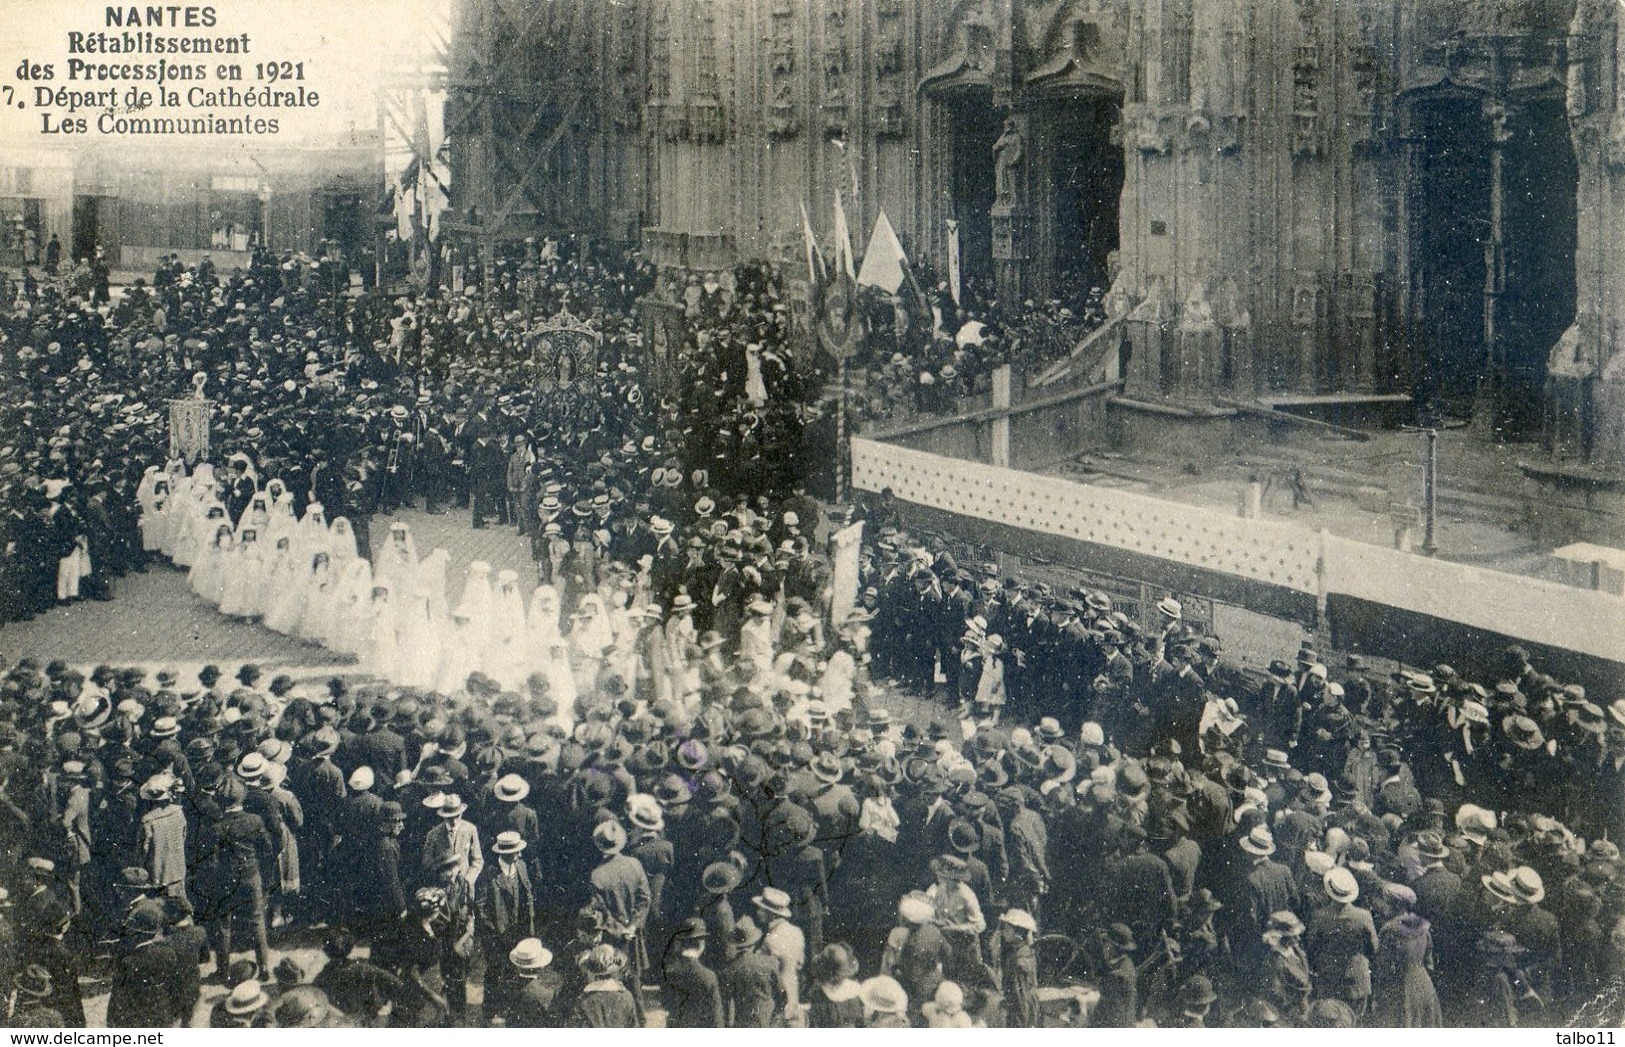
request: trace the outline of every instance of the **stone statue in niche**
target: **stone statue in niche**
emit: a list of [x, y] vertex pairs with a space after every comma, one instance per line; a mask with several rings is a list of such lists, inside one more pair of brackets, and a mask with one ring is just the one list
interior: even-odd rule
[[1302, 327], [1311, 327], [1315, 324], [1318, 312], [1318, 291], [1314, 283], [1305, 281], [1295, 286], [1293, 290], [1291, 320], [1294, 325]]
[[768, 111], [768, 130], [771, 135], [781, 138], [789, 138], [800, 132], [800, 121], [797, 114], [793, 89], [788, 81], [778, 83]]
[[1021, 166], [1024, 156], [1024, 140], [1016, 121], [1012, 116], [1006, 119], [1001, 135], [993, 147], [995, 162], [995, 194], [997, 203], [1012, 206], [1016, 205], [1019, 188]]
[[707, 100], [695, 104], [692, 109], [693, 132], [695, 140], [703, 143], [714, 144], [722, 142], [727, 136], [727, 117], [723, 105], [713, 100]]
[[906, 133], [901, 93], [896, 84], [884, 83], [876, 87], [875, 100], [875, 131], [877, 135], [892, 137], [900, 136]]
[[1193, 284], [1183, 304], [1178, 327], [1182, 332], [1195, 334], [1212, 332], [1218, 329], [1213, 308], [1208, 298], [1206, 280], [1196, 280]]
[[903, 69], [903, 47], [900, 27], [896, 25], [896, 18], [887, 18], [881, 25], [875, 50], [875, 70], [877, 75], [882, 77], [894, 75]]
[[1215, 319], [1222, 327], [1234, 331], [1241, 331], [1251, 328], [1251, 317], [1239, 287], [1233, 278], [1227, 276], [1220, 280], [1214, 294], [1213, 309]]
[[1507, 106], [1500, 101], [1492, 100], [1486, 102], [1482, 110], [1483, 116], [1490, 122], [1491, 140], [1493, 144], [1503, 144], [1511, 140], [1513, 136], [1508, 127], [1508, 121], [1511, 114]]
[[1153, 279], [1145, 297], [1129, 316], [1129, 320], [1162, 324], [1172, 319], [1175, 308], [1166, 279], [1160, 275]]
[[1351, 277], [1349, 311], [1351, 316], [1364, 319], [1373, 318], [1376, 314], [1376, 284], [1374, 274], [1367, 272], [1358, 272]]
[[1212, 125], [1208, 110], [1205, 91], [1197, 87], [1192, 93], [1189, 104], [1189, 110], [1185, 122], [1185, 129], [1188, 140], [1193, 143], [1209, 134]]
[[842, 137], [846, 133], [847, 119], [847, 97], [844, 89], [840, 83], [832, 83], [827, 90], [821, 107], [824, 113], [824, 129], [827, 136], [834, 138]]
[[1116, 275], [1102, 304], [1108, 318], [1115, 319], [1126, 316], [1135, 306], [1138, 296], [1131, 273], [1126, 268]]
[[771, 59], [771, 70], [774, 75], [786, 75], [792, 73], [795, 67], [795, 45], [793, 37], [788, 30], [781, 30], [772, 40], [770, 49]]

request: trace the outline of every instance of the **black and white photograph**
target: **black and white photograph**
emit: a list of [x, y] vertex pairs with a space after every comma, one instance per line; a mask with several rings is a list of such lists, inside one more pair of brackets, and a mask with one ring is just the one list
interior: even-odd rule
[[17, 1043], [198, 1044], [177, 1030], [389, 1029], [374, 1042], [446, 1043], [408, 1030], [597, 1029], [1526, 1029], [1522, 1042], [1606, 1047], [1625, 1016], [1625, 0], [0, 0], [0, 1023]]

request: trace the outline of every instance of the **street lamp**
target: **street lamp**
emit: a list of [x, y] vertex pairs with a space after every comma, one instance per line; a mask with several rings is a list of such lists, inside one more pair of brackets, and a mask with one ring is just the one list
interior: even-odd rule
[[257, 195], [260, 205], [260, 241], [262, 248], [269, 250], [269, 205], [271, 198], [271, 188], [267, 182], [261, 181]]

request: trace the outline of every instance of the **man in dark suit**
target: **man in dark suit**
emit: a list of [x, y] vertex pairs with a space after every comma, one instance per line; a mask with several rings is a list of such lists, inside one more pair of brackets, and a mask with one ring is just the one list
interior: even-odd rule
[[137, 910], [127, 928], [128, 935], [116, 959], [105, 1024], [111, 1028], [162, 1028], [171, 1025], [174, 1015], [173, 987], [176, 982], [173, 951], [161, 947], [163, 930], [161, 911], [150, 907]]
[[478, 879], [475, 913], [476, 933], [486, 960], [486, 998], [492, 1013], [500, 1013], [508, 1008], [512, 994], [519, 989], [513, 967], [504, 961], [517, 944], [535, 933], [537, 924], [535, 900], [529, 872], [521, 857], [527, 843], [516, 830], [505, 830], [496, 835], [492, 848], [497, 860], [495, 866]]
[[1291, 872], [1286, 866], [1271, 860], [1277, 846], [1267, 826], [1256, 825], [1240, 840], [1239, 847], [1252, 858], [1252, 866], [1245, 878], [1250, 917], [1247, 940], [1238, 944], [1246, 951], [1258, 957], [1264, 948], [1261, 936], [1272, 914], [1281, 911], [1296, 911], [1300, 903], [1297, 888]]
[[696, 917], [688, 920], [676, 933], [671, 946], [676, 955], [669, 955], [664, 963], [663, 982], [668, 1028], [722, 1028], [726, 1025], [718, 977], [701, 960], [707, 943], [708, 931], [703, 919]]
[[343, 755], [344, 763], [351, 767], [368, 766], [386, 783], [391, 783], [407, 765], [406, 746], [404, 738], [389, 727], [377, 710], [372, 710], [356, 723], [357, 737], [347, 746]]
[[60, 1026], [67, 1028], [85, 1028], [86, 1024], [83, 1002], [78, 979], [82, 961], [76, 951], [66, 947], [65, 940], [72, 916], [65, 906], [59, 906], [50, 912], [55, 926], [49, 933], [36, 934], [23, 944], [23, 964], [37, 964], [50, 974], [51, 991], [42, 1003], [60, 1016]]

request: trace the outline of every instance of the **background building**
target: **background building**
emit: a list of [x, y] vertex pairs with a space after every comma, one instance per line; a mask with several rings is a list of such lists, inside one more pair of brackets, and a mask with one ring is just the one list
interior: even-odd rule
[[859, 238], [884, 208], [914, 256], [946, 272], [949, 220], [958, 223], [965, 278], [989, 281], [1004, 302], [1109, 289], [1110, 335], [1097, 343], [1125, 360], [1126, 401], [1205, 405], [1219, 398], [1300, 395], [1344, 404], [1407, 396], [1514, 440], [1544, 434], [1557, 458], [1617, 463], [1625, 449], [1625, 365], [1617, 365], [1625, 268], [1615, 191], [1625, 159], [1618, 4], [1604, 0], [640, 0], [609, 6], [578, 0], [543, 5], [463, 0], [453, 30], [447, 123], [460, 228], [485, 242], [567, 232], [641, 244], [661, 266], [706, 269], [749, 258], [799, 259], [801, 205], [826, 236], [839, 190]]
[[123, 269], [150, 271], [160, 256], [178, 252], [189, 264], [206, 252], [225, 267], [247, 264], [252, 245], [262, 240], [274, 250], [316, 252], [322, 240], [336, 241], [352, 259], [372, 247], [381, 195], [382, 165], [381, 139], [374, 131], [347, 145], [244, 147], [235, 151], [184, 143], [144, 149], [122, 142], [79, 150], [73, 168], [71, 229], [62, 229], [64, 247], [72, 257], [89, 256], [99, 246]]

